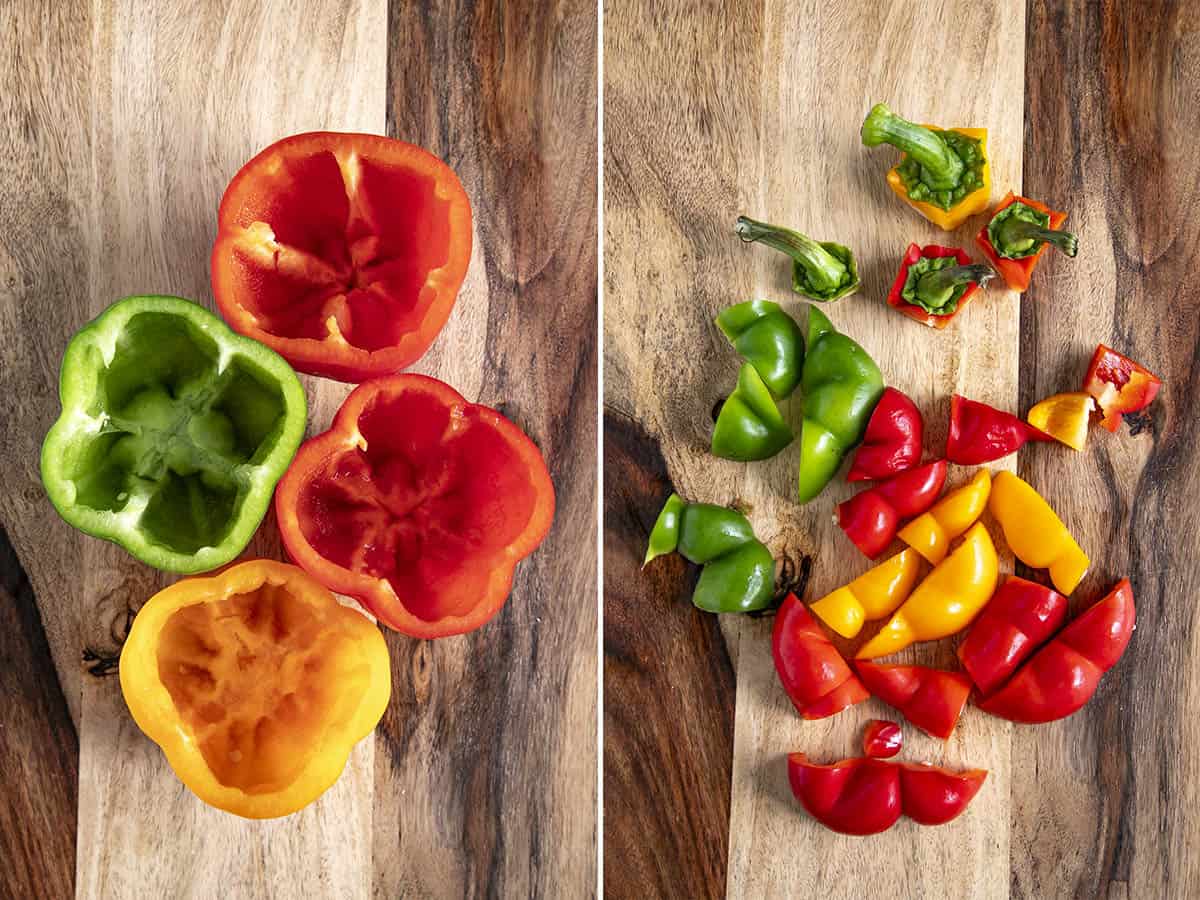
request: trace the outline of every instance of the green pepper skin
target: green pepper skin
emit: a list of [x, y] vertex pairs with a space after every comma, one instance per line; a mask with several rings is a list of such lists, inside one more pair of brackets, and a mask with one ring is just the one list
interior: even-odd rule
[[693, 594], [692, 602], [699, 609], [714, 613], [744, 613], [763, 609], [770, 605], [774, 595], [775, 565], [770, 552], [761, 542], [754, 540], [704, 566]]
[[826, 316], [814, 306], [810, 306], [806, 360], [803, 370], [801, 388], [805, 399], [801, 435], [801, 454], [798, 484], [800, 503], [806, 503], [818, 495], [833, 477], [846, 454], [861, 441], [871, 414], [883, 393], [883, 380], [878, 366], [862, 347], [847, 336], [838, 332]]
[[675, 552], [679, 544], [680, 521], [685, 504], [677, 494], [672, 493], [664, 505], [651, 531], [643, 566], [659, 556]]
[[861, 284], [854, 255], [846, 246], [832, 242], [819, 242], [794, 230], [757, 221], [740, 215], [734, 229], [743, 242], [760, 242], [789, 256], [792, 260], [792, 290], [817, 302], [831, 302], [855, 292]]
[[790, 444], [793, 439], [792, 431], [780, 413], [766, 386], [751, 363], [745, 363], [740, 370], [736, 389], [723, 403], [714, 427], [710, 451], [716, 456], [737, 461], [752, 461], [770, 458]]
[[1078, 247], [1077, 237], [1073, 233], [1050, 228], [1050, 216], [1017, 200], [1008, 205], [994, 216], [987, 226], [988, 238], [997, 254], [1002, 258], [1019, 259], [1035, 255], [1045, 243], [1049, 243], [1070, 258], [1076, 257]]
[[734, 305], [721, 312], [716, 319], [716, 324], [742, 358], [754, 366], [764, 383], [776, 399], [783, 399], [790, 395], [799, 383], [804, 357], [804, 336], [798, 324], [774, 302], [763, 300], [753, 300]]
[[703, 565], [729, 553], [739, 547], [756, 539], [749, 521], [739, 511], [712, 504], [689, 504], [683, 509], [680, 526], [678, 552], [692, 563]]

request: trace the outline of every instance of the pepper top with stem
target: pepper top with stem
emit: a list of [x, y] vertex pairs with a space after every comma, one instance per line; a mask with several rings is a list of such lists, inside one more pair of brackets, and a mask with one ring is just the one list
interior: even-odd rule
[[909, 267], [907, 279], [901, 295], [905, 301], [917, 305], [934, 314], [947, 314], [955, 311], [958, 300], [965, 291], [966, 286], [973, 283], [981, 286], [996, 275], [995, 271], [987, 264], [955, 264], [955, 257], [923, 258]]
[[941, 136], [933, 130], [906, 120], [892, 113], [886, 104], [880, 103], [872, 107], [862, 125], [861, 136], [864, 145], [870, 147], [888, 143], [910, 156], [921, 165], [920, 180], [933, 191], [951, 190], [958, 187], [964, 174], [965, 164]]
[[794, 291], [819, 302], [830, 302], [855, 291], [860, 283], [853, 253], [846, 247], [832, 242], [819, 242], [794, 230], [757, 221], [744, 216], [739, 216], [734, 229], [743, 242], [760, 242], [789, 256], [793, 261], [792, 287]]
[[1050, 216], [1018, 201], [1001, 209], [988, 225], [988, 236], [996, 252], [1002, 257], [1012, 259], [1024, 258], [1035, 254], [1045, 242], [1050, 244], [1070, 258], [1076, 257], [1078, 246], [1077, 237], [1073, 233], [1058, 229], [1050, 228]]

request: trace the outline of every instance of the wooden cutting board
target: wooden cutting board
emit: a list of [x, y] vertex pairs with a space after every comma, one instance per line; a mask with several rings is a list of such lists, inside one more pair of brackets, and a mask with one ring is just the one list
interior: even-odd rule
[[[4, 676], [16, 702], [0, 734], [1, 846], [0, 894], [10, 896], [149, 897], [590, 896], [595, 882], [595, 293], [596, 275], [595, 6], [584, 2], [486, 4], [311, 0], [288, 4], [80, 1], [50, 4], [8, 3], [0, 14], [1, 130], [7, 150], [0, 168], [0, 357], [0, 517], [4, 531], [4, 599], [13, 601], [13, 656]], [[134, 293], [175, 293], [212, 306], [207, 269], [219, 198], [230, 176], [255, 152], [285, 134], [316, 129], [382, 132], [426, 146], [454, 166], [472, 199], [477, 232], [470, 271], [451, 320], [417, 370], [449, 381], [469, 399], [502, 408], [538, 442], [549, 462], [559, 501], [553, 531], [535, 556], [519, 566], [511, 600], [494, 622], [470, 636], [425, 643], [390, 634], [394, 698], [378, 731], [358, 746], [338, 784], [309, 808], [282, 820], [252, 823], [206, 807], [182, 786], [127, 714], [112, 666], [133, 611], [174, 578], [141, 566], [117, 547], [79, 535], [57, 518], [40, 488], [36, 460], [41, 438], [57, 414], [57, 366], [70, 335], [115, 299]], [[311, 434], [324, 429], [350, 387], [307, 377]], [[284, 558], [270, 517], [245, 555]]]

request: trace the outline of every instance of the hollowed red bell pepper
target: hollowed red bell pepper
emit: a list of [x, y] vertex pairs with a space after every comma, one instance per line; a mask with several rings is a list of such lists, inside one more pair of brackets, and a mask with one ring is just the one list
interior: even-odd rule
[[851, 758], [828, 765], [813, 764], [802, 753], [790, 753], [788, 759], [789, 782], [794, 796], [817, 821], [834, 831], [859, 836], [880, 833], [891, 827], [902, 813], [922, 825], [939, 825], [951, 821], [965, 810], [982, 785], [988, 773], [978, 769], [955, 772], [925, 764], [898, 763], [872, 758]]
[[472, 243], [472, 219], [468, 197], [454, 172], [433, 154], [404, 142], [376, 135], [317, 132], [286, 137], [260, 152], [237, 173], [225, 191], [218, 213], [218, 233], [211, 260], [213, 292], [222, 314], [234, 329], [273, 348], [300, 371], [353, 382], [398, 371], [422, 357], [447, 320], [468, 267]]
[[[1050, 231], [1059, 231], [1067, 218], [1066, 213], [1052, 210], [1040, 202], [1014, 194], [1010, 191], [997, 206], [989, 220], [976, 236], [976, 242], [984, 254], [1000, 274], [1009, 288], [1017, 292], [1024, 292], [1029, 286], [1033, 271], [1049, 244], [1044, 241], [1033, 241], [1034, 248], [1021, 252], [1029, 254], [1016, 257], [1007, 257], [998, 252], [989, 235], [989, 227], [1001, 212], [1016, 203], [1023, 204], [1037, 214], [1047, 217], [1045, 223]], [[1063, 232], [1063, 240], [1073, 241], [1073, 236]], [[1069, 255], [1075, 256], [1073, 248]]]
[[834, 715], [849, 706], [866, 700], [870, 696], [804, 605], [793, 594], [789, 594], [778, 611], [773, 629], [772, 650], [777, 673], [796, 710], [806, 719], [818, 719]]
[[886, 550], [896, 536], [901, 521], [921, 514], [931, 507], [942, 490], [947, 472], [946, 460], [938, 460], [899, 474], [871, 488], [862, 491], [838, 505], [836, 511], [838, 524], [857, 547], [869, 558], [874, 559]]
[[[888, 304], [910, 318], [937, 329], [944, 329], [965, 306], [982, 285], [996, 275], [987, 265], [971, 264], [970, 257], [962, 249], [931, 245], [922, 247], [912, 242], [907, 249], [887, 299]], [[918, 277], [912, 268], [918, 264], [931, 269]], [[934, 262], [947, 259], [950, 263]], [[931, 262], [921, 264], [922, 258]]]
[[977, 704], [981, 710], [1004, 719], [1026, 723], [1041, 723], [1061, 719], [1081, 709], [1094, 694], [1103, 675], [1117, 663], [1128, 644], [1136, 624], [1136, 611], [1130, 582], [1125, 578], [1115, 586], [1109, 594], [1086, 610], [1029, 659], [1003, 687]]
[[918, 408], [908, 396], [894, 388], [888, 387], [884, 391], [869, 420], [862, 443], [856, 451], [847, 478], [848, 482], [883, 479], [912, 468], [920, 459], [922, 450], [923, 420]]
[[902, 731], [897, 723], [885, 720], [871, 720], [865, 728], [863, 738], [864, 755], [871, 758], [885, 759], [893, 757], [899, 753], [902, 747], [903, 739]]
[[1155, 398], [1161, 387], [1161, 379], [1137, 363], [1100, 343], [1086, 372], [1083, 389], [1095, 398], [1103, 414], [1101, 425], [1111, 432], [1116, 432], [1124, 414], [1137, 412], [1147, 407]]
[[884, 665], [856, 659], [855, 668], [864, 686], [871, 694], [899, 711], [911, 723], [934, 737], [948, 740], [970, 695], [971, 681], [961, 674], [916, 665]]
[[952, 400], [946, 451], [946, 458], [951, 462], [962, 465], [977, 465], [996, 460], [1015, 452], [1028, 441], [1054, 442], [1054, 437], [1012, 415], [985, 404], [954, 394]]
[[1065, 620], [1069, 605], [1067, 599], [1055, 590], [1019, 577], [1010, 575], [989, 602], [957, 650], [958, 658], [981, 694], [987, 696], [1009, 678], [1019, 665], [1055, 632]]
[[303, 444], [276, 491], [276, 507], [281, 536], [294, 561], [329, 589], [356, 598], [384, 624], [416, 638], [437, 638], [479, 628], [499, 610], [509, 594], [515, 565], [539, 545], [549, 529], [554, 509], [554, 491], [540, 450], [516, 425], [486, 406], [468, 403], [446, 383], [420, 375], [397, 375], [366, 381], [347, 396], [330, 429]]

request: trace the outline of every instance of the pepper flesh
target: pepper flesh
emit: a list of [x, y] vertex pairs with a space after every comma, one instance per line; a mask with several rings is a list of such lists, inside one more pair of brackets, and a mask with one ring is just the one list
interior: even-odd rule
[[793, 441], [792, 431], [780, 413], [767, 387], [752, 364], [746, 362], [741, 368], [735, 390], [723, 403], [716, 421], [711, 441], [711, 452], [717, 457], [739, 461], [763, 460], [774, 456]]
[[1034, 427], [1050, 435], [1060, 442], [1078, 451], [1083, 449], [1086, 440], [1091, 414], [1095, 407], [1094, 399], [1086, 392], [1057, 393], [1035, 404], [1027, 415], [1027, 421]]
[[990, 511], [1002, 528], [1007, 542], [1014, 555], [1029, 567], [1048, 569], [1052, 581], [1058, 591], [1069, 596], [1082, 579], [1090, 564], [1088, 558], [1049, 504], [1026, 482], [1012, 473], [1002, 472], [996, 476], [989, 504]]
[[896, 709], [911, 723], [932, 736], [945, 740], [950, 737], [970, 694], [971, 682], [961, 674], [922, 666], [900, 665], [883, 665], [857, 660], [854, 667], [864, 686], [874, 696]]
[[1162, 384], [1161, 379], [1137, 363], [1100, 343], [1094, 354], [1085, 377], [1083, 390], [1095, 398], [1103, 414], [1101, 425], [1111, 432], [1116, 432], [1124, 414], [1138, 412], [1145, 408], [1154, 400]]
[[903, 740], [900, 726], [895, 722], [884, 720], [871, 720], [864, 729], [863, 744], [864, 756], [879, 759], [891, 758], [898, 754], [902, 747]]
[[378, 628], [357, 611], [339, 603], [331, 593], [296, 567], [269, 560], [255, 560], [230, 567], [211, 577], [183, 579], [155, 595], [138, 612], [122, 650], [119, 669], [121, 688], [135, 723], [162, 749], [178, 778], [204, 802], [243, 817], [259, 819], [288, 815], [311, 803], [337, 780], [354, 745], [376, 727], [387, 705], [392, 687], [388, 649]]
[[987, 530], [981, 523], [976, 523], [967, 533], [959, 547], [934, 568], [877, 634], [856, 653], [858, 659], [870, 659], [895, 653], [916, 641], [934, 640], [954, 634], [966, 627], [985, 605], [994, 592], [998, 576], [998, 561], [995, 549]]
[[[988, 234], [988, 225], [985, 225], [976, 236], [976, 242], [989, 261], [1001, 275], [1009, 289], [1018, 292], [1024, 292], [1029, 286], [1033, 271], [1046, 248], [1044, 243], [1031, 255], [1016, 259], [1004, 258], [992, 244]], [[1048, 216], [1050, 229], [1059, 229], [1067, 217], [1066, 213], [1051, 210], [1043, 204], [1009, 192], [997, 206], [993, 214], [993, 218], [1009, 206], [1018, 202]]]
[[383, 624], [412, 637], [435, 638], [467, 632], [482, 626], [500, 610], [509, 594], [516, 565], [544, 540], [554, 515], [554, 489], [539, 449], [519, 428], [495, 410], [468, 402], [448, 385], [425, 376], [407, 374], [376, 378], [357, 387], [341, 405], [329, 430], [306, 441], [276, 491], [276, 511], [282, 539], [293, 560], [331, 590], [359, 599]]
[[817, 302], [831, 302], [855, 292], [860, 284], [855, 257], [850, 249], [834, 242], [818, 242], [794, 230], [757, 221], [740, 215], [734, 228], [737, 234], [745, 243], [760, 242], [783, 253], [792, 259], [792, 290]]
[[[980, 287], [996, 274], [991, 269], [982, 265], [972, 265], [969, 256], [962, 249], [931, 245], [922, 247], [913, 242], [907, 249], [887, 299], [889, 305], [910, 318], [937, 329], [944, 329], [975, 295]], [[950, 297], [952, 304], [948, 303], [937, 312], [931, 311], [930, 304], [922, 305], [905, 298], [904, 292], [909, 282], [910, 268], [923, 259], [937, 260], [952, 259], [956, 264], [939, 277], [955, 285]]]
[[938, 460], [915, 469], [911, 469], [857, 494], [837, 506], [836, 517], [839, 525], [855, 545], [869, 558], [875, 559], [891, 544], [896, 535], [900, 520], [923, 514], [934, 503], [943, 487], [947, 471], [946, 460]]
[[753, 365], [763, 382], [775, 398], [782, 399], [790, 395], [799, 383], [804, 359], [804, 336], [796, 321], [775, 303], [764, 300], [754, 300], [734, 305], [722, 311], [716, 318], [716, 324], [742, 358]]
[[952, 539], [965, 532], [975, 521], [986, 507], [991, 489], [991, 478], [988, 470], [980, 469], [969, 483], [949, 493], [931, 509], [914, 519], [898, 532], [898, 537], [913, 548], [932, 564], [937, 565], [946, 557]]
[[956, 394], [952, 398], [946, 452], [947, 460], [962, 465], [976, 465], [996, 460], [1015, 452], [1028, 441], [1052, 442], [1052, 436], [1022, 421], [1013, 415]]
[[1136, 611], [1130, 582], [1125, 578], [1107, 595], [1066, 626], [1059, 634], [1030, 658], [1002, 688], [977, 704], [984, 712], [1016, 722], [1041, 723], [1062, 719], [1081, 709], [1093, 697], [1103, 675], [1118, 662], [1129, 642], [1136, 624]]
[[909, 548], [874, 567], [848, 584], [833, 591], [811, 605], [810, 610], [838, 634], [847, 638], [853, 638], [859, 633], [864, 621], [878, 619], [891, 614], [909, 595], [916, 581], [920, 566], [920, 557]]
[[834, 715], [847, 707], [866, 700], [869, 695], [844, 659], [822, 631], [814, 618], [794, 594], [789, 594], [777, 613], [772, 635], [772, 650], [777, 675], [797, 711], [806, 719], [818, 719]]
[[299, 379], [283, 359], [260, 344], [232, 333], [217, 317], [191, 301], [173, 297], [130, 297], [115, 303], [73, 337], [64, 355], [60, 378], [61, 414], [47, 434], [41, 452], [41, 476], [48, 495], [63, 519], [85, 533], [116, 543], [147, 565], [169, 572], [192, 573], [214, 569], [234, 559], [249, 543], [270, 504], [273, 489], [298, 447], [305, 427], [306, 401]]
[[888, 386], [883, 392], [868, 421], [862, 444], [856, 450], [847, 478], [848, 482], [883, 479], [912, 468], [920, 460], [923, 434], [923, 419], [914, 402], [903, 392]]

